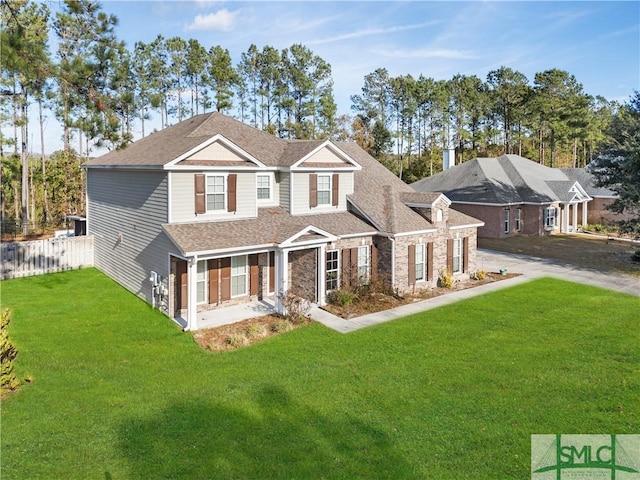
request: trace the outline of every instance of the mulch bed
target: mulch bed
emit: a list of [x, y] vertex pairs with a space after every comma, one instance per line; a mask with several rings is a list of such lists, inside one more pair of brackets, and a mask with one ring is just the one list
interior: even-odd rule
[[298, 328], [311, 324], [311, 320], [304, 320], [300, 322], [292, 322], [283, 317], [276, 315], [268, 315], [260, 317], [254, 318], [231, 324], [213, 328], [198, 330], [193, 333], [193, 337], [197, 344], [205, 349], [213, 351], [223, 351], [232, 350], [255, 343], [264, 339]]
[[[270, 337], [295, 329], [310, 325], [313, 321], [291, 322], [282, 316], [274, 315], [268, 315], [209, 329], [198, 330], [192, 334], [195, 341], [202, 348], [212, 351], [227, 351], [250, 345]], [[377, 293], [365, 301], [361, 301], [347, 307], [339, 307], [332, 305], [325, 305], [324, 309], [342, 318], [348, 319], [366, 314], [397, 307], [402, 305], [493, 282], [512, 278], [521, 274], [509, 273], [505, 275], [489, 272], [484, 280], [471, 280], [456, 283], [452, 288], [443, 288], [439, 287], [421, 290], [400, 298]]]
[[393, 308], [418, 301], [436, 297], [457, 291], [475, 287], [485, 284], [512, 278], [521, 275], [518, 273], [506, 273], [505, 275], [495, 272], [488, 272], [486, 276], [483, 280], [469, 280], [457, 282], [453, 287], [449, 288], [438, 287], [416, 290], [415, 293], [408, 293], [403, 296], [399, 297], [387, 295], [380, 293], [374, 293], [370, 298], [360, 299], [352, 304], [347, 306], [343, 306], [328, 304], [322, 307], [322, 308], [331, 313], [344, 319], [351, 319], [364, 315]]

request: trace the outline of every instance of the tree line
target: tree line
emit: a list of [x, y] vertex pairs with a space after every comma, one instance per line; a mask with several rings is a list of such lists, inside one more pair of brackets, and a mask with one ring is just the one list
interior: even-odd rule
[[[0, 154], [2, 158], [2, 225], [20, 222], [25, 233], [36, 224], [59, 224], [65, 215], [84, 212], [84, 180], [80, 165], [95, 147], [124, 148], [136, 136], [148, 135], [151, 118], [162, 128], [201, 113], [218, 111], [283, 138], [311, 139], [324, 138], [355, 141], [407, 182], [441, 170], [443, 149], [455, 149], [458, 163], [475, 157], [517, 153], [551, 166], [584, 166], [593, 159], [619, 106], [603, 98], [587, 95], [574, 76], [557, 68], [535, 74], [532, 84], [522, 73], [503, 67], [488, 73], [486, 79], [459, 74], [448, 80], [437, 80], [421, 75], [391, 77], [383, 67], [365, 76], [361, 93], [352, 96], [351, 114], [339, 114], [334, 98], [331, 65], [301, 43], [280, 50], [273, 47], [250, 45], [235, 64], [228, 50], [219, 45], [206, 46], [194, 39], [157, 37], [149, 43], [138, 42], [130, 49], [116, 35], [117, 18], [104, 12], [95, 0], [64, 0], [59, 11], [51, 13], [48, 4], [24, 0], [1, 0], [3, 61], [0, 79], [0, 121], [12, 131], [0, 137]], [[50, 116], [62, 126], [63, 151], [47, 156], [43, 129]], [[30, 149], [28, 127], [37, 123], [41, 149], [37, 155]], [[56, 50], [51, 52], [49, 42], [55, 38]]]

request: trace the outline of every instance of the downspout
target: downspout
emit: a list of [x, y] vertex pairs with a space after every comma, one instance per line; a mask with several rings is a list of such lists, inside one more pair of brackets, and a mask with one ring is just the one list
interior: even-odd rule
[[391, 284], [394, 289], [395, 289], [395, 285], [396, 281], [395, 279], [396, 275], [396, 271], [395, 266], [396, 262], [395, 257], [396, 259], [395, 244], [395, 238], [391, 236], [389, 238], [391, 241]]

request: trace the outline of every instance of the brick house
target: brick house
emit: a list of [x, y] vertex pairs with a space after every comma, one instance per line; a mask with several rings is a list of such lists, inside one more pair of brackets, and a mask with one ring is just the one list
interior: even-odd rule
[[87, 162], [87, 230], [95, 239], [95, 264], [99, 269], [171, 317], [186, 319], [186, 329], [198, 329], [197, 313], [235, 303], [274, 298], [277, 310], [283, 311], [277, 293], [291, 290], [322, 306], [329, 291], [371, 281], [378, 277], [402, 291], [435, 286], [440, 271], [447, 267], [460, 279], [475, 271], [477, 229], [483, 222], [450, 208], [451, 202], [441, 193], [416, 193], [355, 144], [316, 140], [282, 140], [219, 113], [199, 115], [144, 138], [125, 148]]
[[482, 220], [485, 224], [477, 230], [480, 237], [493, 238], [503, 238], [518, 234], [531, 235], [544, 235], [552, 233], [568, 233], [577, 231], [579, 226], [587, 223], [589, 204], [592, 200], [579, 181], [570, 179], [561, 169], [550, 168], [517, 155], [504, 155], [497, 158], [476, 158], [432, 176], [419, 180], [411, 185], [417, 192], [441, 191], [450, 199], [456, 210]]
[[617, 213], [607, 209], [618, 197], [616, 193], [604, 187], [597, 187], [595, 181], [593, 174], [589, 172], [587, 168], [566, 168], [561, 170], [573, 181], [579, 182], [586, 192], [592, 199], [588, 206], [587, 215], [587, 223], [592, 224], [601, 224], [606, 225], [613, 224], [620, 221], [633, 219], [633, 215], [629, 213]]

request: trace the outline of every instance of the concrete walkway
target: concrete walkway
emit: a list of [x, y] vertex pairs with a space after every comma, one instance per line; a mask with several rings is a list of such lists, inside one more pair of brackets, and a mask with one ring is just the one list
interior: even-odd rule
[[554, 277], [569, 281], [586, 284], [633, 295], [640, 297], [640, 278], [612, 273], [606, 273], [593, 269], [555, 262], [549, 259], [478, 249], [477, 268], [493, 272], [505, 269], [510, 273], [522, 273], [520, 276], [458, 291], [421, 301], [347, 320], [338, 317], [317, 307], [313, 307], [309, 316], [314, 320], [342, 333], [346, 333], [366, 327], [435, 308], [475, 296], [527, 282], [540, 277]]

